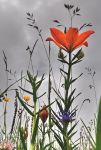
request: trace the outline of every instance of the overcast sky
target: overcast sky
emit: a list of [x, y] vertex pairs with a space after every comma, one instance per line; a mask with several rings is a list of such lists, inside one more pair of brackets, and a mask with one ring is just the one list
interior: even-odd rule
[[[91, 78], [87, 74], [85, 67], [89, 67], [96, 71], [95, 80], [97, 94], [97, 98], [99, 98], [101, 94], [101, 56], [100, 43], [101, 45], [101, 9], [100, 11], [101, 1], [99, 0], [71, 0], [73, 1], [65, 0], [0, 0], [0, 82], [1, 80], [0, 87], [1, 89], [6, 87], [6, 77], [4, 71], [4, 66], [2, 50], [4, 50], [7, 56], [9, 69], [17, 72], [17, 76], [19, 76], [21, 71], [22, 70], [26, 71], [28, 64], [28, 53], [25, 51], [28, 45], [32, 47], [35, 41], [38, 37], [36, 32], [26, 25], [30, 22], [28, 22], [26, 12], [33, 13], [38, 25], [42, 29], [42, 33], [44, 40], [50, 35], [49, 28], [51, 27], [55, 27], [56, 23], [53, 23], [53, 20], [58, 20], [68, 27], [69, 27], [70, 23], [70, 19], [68, 13], [64, 7], [64, 3], [68, 4], [69, 3], [73, 4], [81, 8], [81, 17], [74, 18], [73, 25], [79, 27], [85, 23], [93, 23], [93, 30], [95, 30], [95, 34], [90, 37], [88, 41], [89, 43], [89, 47], [84, 49], [85, 56], [82, 63], [77, 66], [73, 72], [76, 77], [82, 72], [84, 73], [83, 77], [78, 82], [76, 86], [78, 87], [78, 92], [84, 92], [82, 98], [89, 98], [92, 100], [92, 104], [90, 106], [87, 102], [83, 108], [81, 112], [81, 116], [88, 118], [93, 116], [95, 104], [94, 92], [90, 90], [88, 86], [92, 82]], [[39, 72], [40, 75], [48, 72], [48, 63], [46, 55], [42, 44], [40, 39], [36, 48], [33, 57], [33, 62], [34, 70]], [[60, 64], [57, 62], [58, 48], [52, 43], [52, 49], [51, 56], [52, 64], [54, 71], [54, 75], [58, 77], [58, 68]], [[47, 82], [46, 80], [43, 86], [47, 88]], [[78, 104], [82, 103], [79, 98]], [[47, 48], [47, 43], [45, 43], [45, 44]], [[90, 113], [89, 111], [90, 108]]]

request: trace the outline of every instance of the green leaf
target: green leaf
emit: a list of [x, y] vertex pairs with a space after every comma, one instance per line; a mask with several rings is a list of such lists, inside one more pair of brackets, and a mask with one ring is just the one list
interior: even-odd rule
[[77, 57], [77, 55], [78, 57], [82, 50], [82, 47], [76, 54], [75, 56], [74, 54], [74, 58], [73, 56], [72, 61], [74, 61]]
[[73, 131], [69, 137], [68, 135], [68, 140], [71, 140], [73, 136], [78, 132], [76, 130], [74, 133]]
[[97, 121], [97, 127], [96, 140], [96, 150], [101, 150], [101, 96], [100, 99], [98, 112]]
[[61, 132], [62, 133], [63, 133], [63, 129], [59, 123], [59, 121], [58, 121], [54, 118], [52, 118], [53, 123], [54, 123]]
[[66, 79], [68, 78], [65, 78], [65, 90], [68, 91], [70, 86], [70, 82]]
[[19, 86], [19, 88], [26, 92], [27, 93], [33, 95], [33, 93], [27, 90], [26, 90]]
[[57, 59], [61, 62], [63, 63], [70, 64], [65, 60], [61, 59]]
[[[54, 142], [54, 141], [44, 146], [44, 150], [46, 150], [46, 148], [50, 147], [51, 147]], [[49, 149], [50, 149], [51, 148], [49, 148]]]
[[68, 73], [62, 69], [60, 67], [60, 71], [62, 74], [62, 72], [68, 76]]
[[27, 74], [31, 85], [33, 86], [33, 78], [29, 71], [27, 71]]
[[77, 125], [78, 122], [74, 124], [68, 132], [68, 136], [70, 136], [70, 135]]
[[60, 146], [62, 150], [64, 146], [64, 142], [63, 144], [61, 137], [53, 130], [52, 131], [54, 132], [54, 136], [59, 145], [60, 145]]
[[73, 90], [72, 91], [69, 96], [68, 99], [70, 102], [72, 97], [72, 95], [73, 97], [75, 90], [76, 92], [76, 88]]
[[71, 100], [71, 101], [67, 99], [68, 103], [67, 104], [66, 109], [69, 110], [74, 100], [74, 96]]
[[59, 103], [57, 99], [56, 101], [59, 108], [60, 112], [63, 112], [63, 109], [61, 103], [60, 105], [60, 101]]
[[78, 147], [76, 147], [80, 144], [79, 143], [75, 144], [73, 142], [74, 146], [72, 146], [72, 149], [74, 150], [78, 150]]
[[27, 74], [31, 85], [33, 90], [32, 94], [33, 96], [33, 100], [35, 104], [37, 100], [36, 91], [37, 93], [36, 84], [37, 75], [33, 77], [30, 73], [31, 72], [27, 71]]
[[36, 83], [36, 90], [38, 90], [38, 89], [42, 83], [44, 79], [44, 73], [41, 78], [41, 80]]
[[46, 93], [45, 91], [43, 94], [37, 97], [37, 99], [38, 99], [45, 95]]
[[62, 96], [60, 95], [59, 94], [59, 93], [53, 88], [54, 91], [60, 99], [64, 102], [64, 100]]
[[[57, 150], [57, 149], [52, 146], [52, 148], [53, 150]], [[50, 150], [49, 148], [48, 150]]]
[[84, 74], [82, 72], [77, 78], [73, 79], [70, 80], [70, 84], [72, 84], [74, 82]]
[[83, 60], [77, 60], [73, 62], [72, 65], [76, 64], [82, 61]]

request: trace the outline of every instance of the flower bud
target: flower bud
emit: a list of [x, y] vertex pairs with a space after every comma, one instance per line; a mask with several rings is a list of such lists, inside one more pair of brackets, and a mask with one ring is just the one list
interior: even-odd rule
[[64, 59], [64, 55], [61, 50], [60, 50], [58, 54], [58, 58]]
[[43, 123], [45, 123], [48, 117], [48, 111], [46, 107], [46, 106], [45, 104], [42, 108], [42, 112], [40, 109], [39, 116], [41, 119]]
[[82, 49], [77, 57], [78, 60], [81, 60], [84, 56], [84, 51], [83, 53]]

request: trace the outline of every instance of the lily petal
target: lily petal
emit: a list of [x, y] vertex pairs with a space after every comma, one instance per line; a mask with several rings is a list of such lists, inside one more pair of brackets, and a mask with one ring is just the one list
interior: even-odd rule
[[73, 49], [77, 48], [78, 46], [84, 44], [85, 40], [92, 34], [95, 33], [95, 32], [91, 30], [92, 31], [88, 31], [81, 33], [78, 37], [78, 38], [73, 47]]
[[48, 41], [52, 41], [60, 48], [65, 50], [66, 52], [66, 48], [64, 47], [59, 43], [50, 37], [49, 37], [45, 40]]
[[76, 28], [71, 28], [73, 27], [69, 28], [69, 29], [66, 33], [66, 40], [68, 44], [69, 50], [71, 47], [71, 50], [73, 46], [78, 37], [78, 29]]
[[88, 42], [86, 41], [82, 44], [87, 47], [88, 47]]
[[[84, 45], [84, 46], [88, 47], [88, 42], [86, 40], [85, 42], [77, 46], [76, 48], [78, 48]], [[72, 51], [76, 49], [74, 47], [74, 49]]]
[[55, 28], [50, 28], [51, 34], [56, 42], [63, 46], [63, 47], [68, 48], [66, 40], [66, 35], [61, 31]]

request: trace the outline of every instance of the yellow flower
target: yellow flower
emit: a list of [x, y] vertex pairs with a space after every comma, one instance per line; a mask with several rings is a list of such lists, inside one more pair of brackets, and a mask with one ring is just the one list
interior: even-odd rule
[[27, 102], [31, 99], [30, 96], [26, 95], [27, 96], [23, 96], [23, 99]]
[[11, 98], [7, 97], [5, 97], [2, 99], [6, 102], [12, 101], [11, 100]]

